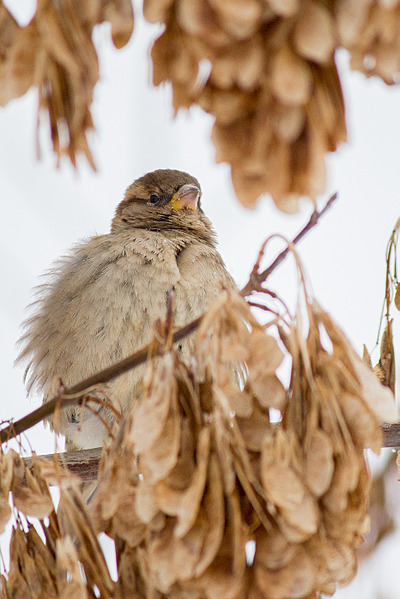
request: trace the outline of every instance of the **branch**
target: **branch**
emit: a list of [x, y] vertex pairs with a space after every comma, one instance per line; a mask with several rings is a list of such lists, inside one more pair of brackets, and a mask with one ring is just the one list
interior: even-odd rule
[[[95, 448], [93, 449], [66, 452], [55, 454], [60, 464], [66, 466], [70, 472], [79, 476], [84, 482], [97, 480], [98, 469], [102, 448]], [[383, 447], [400, 447], [400, 423], [382, 424], [384, 439]], [[54, 462], [54, 454], [39, 456]], [[32, 458], [24, 458], [25, 463], [31, 468]]]
[[[98, 471], [102, 448], [101, 447], [91, 449], [75, 451], [71, 451], [55, 454], [41, 455], [40, 458], [54, 462], [55, 455], [60, 465], [67, 467], [70, 472], [80, 477], [84, 481], [93, 481], [97, 480]], [[28, 457], [24, 459], [25, 464], [30, 468], [32, 468], [32, 457]]]
[[[87, 396], [88, 390], [94, 387], [107, 382], [145, 362], [149, 355], [160, 353], [160, 349], [157, 343], [153, 341], [133, 354], [103, 370], [98, 372], [84, 380], [69, 388], [65, 388], [63, 394], [55, 397], [17, 421], [12, 423], [0, 431], [0, 440], [1, 444], [29, 429], [56, 411], [57, 407], [63, 408], [72, 405], [80, 405], [96, 401]], [[173, 336], [173, 343], [176, 343], [190, 334], [199, 326], [202, 316], [194, 320], [184, 327], [175, 332]]]
[[392, 424], [384, 423], [382, 426], [384, 440], [383, 443], [383, 447], [392, 448], [400, 448], [400, 422], [395, 423], [390, 423]]
[[[82, 405], [93, 401], [87, 395], [88, 389], [108, 382], [126, 372], [145, 362], [149, 355], [155, 355], [160, 353], [160, 347], [157, 342], [153, 341], [128, 357], [97, 373], [69, 388], [65, 388], [63, 394], [53, 398], [38, 408], [17, 421], [12, 423], [0, 431], [0, 440], [1, 444], [15, 437], [37, 424], [51, 414], [58, 408], [62, 408], [73, 405]], [[262, 255], [262, 250], [250, 276], [249, 280], [239, 293], [244, 298], [260, 286], [281, 263], [288, 256], [290, 246], [283, 250], [266, 270], [259, 272], [258, 268]], [[330, 197], [324, 208], [320, 211], [315, 210], [311, 216], [308, 222], [292, 241], [290, 245], [296, 245], [318, 222], [321, 217], [330, 207], [337, 198], [337, 192]], [[195, 331], [198, 327], [204, 315], [202, 315], [174, 333], [173, 338], [173, 343], [177, 343]]]
[[[263, 271], [258, 271], [264, 248], [263, 245], [255, 265], [246, 284], [240, 292], [240, 294], [244, 297], [248, 295], [254, 290], [260, 287], [260, 286], [284, 260], [287, 256], [290, 250], [290, 246], [289, 246], [279, 254], [269, 267]], [[296, 245], [311, 229], [315, 227], [320, 219], [332, 205], [338, 196], [337, 191], [329, 199], [324, 208], [320, 211], [315, 210], [312, 214], [308, 222], [292, 241], [290, 245]]]

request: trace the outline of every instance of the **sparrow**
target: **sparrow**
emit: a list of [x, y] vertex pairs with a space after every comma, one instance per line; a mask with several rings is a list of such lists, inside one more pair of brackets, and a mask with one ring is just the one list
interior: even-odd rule
[[[23, 347], [16, 361], [27, 361], [25, 376], [28, 392], [34, 389], [42, 393], [44, 403], [57, 395], [60, 384], [69, 387], [133, 353], [151, 341], [155, 322], [165, 318], [171, 292], [173, 292], [173, 320], [175, 327], [182, 327], [205, 312], [217, 298], [222, 288], [235, 289], [235, 284], [216, 248], [216, 236], [211, 224], [201, 208], [201, 188], [197, 179], [187, 173], [176, 170], [159, 169], [140, 177], [128, 187], [112, 221], [110, 232], [83, 240], [53, 266], [44, 285], [40, 286], [32, 315], [24, 324], [24, 333], [20, 340]], [[87, 449], [101, 446], [113, 422], [113, 413], [104, 407], [96, 408], [106, 424], [90, 409], [70, 406], [61, 411], [57, 430], [65, 436], [67, 449]], [[105, 385], [104, 396], [119, 410], [126, 411], [138, 391], [145, 366], [141, 366], [118, 377]], [[184, 339], [177, 348], [183, 360], [188, 364], [191, 356], [191, 339]], [[49, 418], [50, 427], [54, 427], [53, 419]]]

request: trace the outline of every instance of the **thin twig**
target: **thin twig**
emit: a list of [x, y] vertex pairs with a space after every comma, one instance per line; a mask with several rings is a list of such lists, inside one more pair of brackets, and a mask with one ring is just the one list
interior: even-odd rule
[[[268, 268], [261, 272], [258, 270], [262, 256], [264, 246], [262, 246], [255, 265], [248, 281], [239, 293], [244, 297], [252, 293], [253, 290], [258, 288], [284, 260], [287, 256], [290, 250], [289, 246], [278, 255]], [[291, 244], [295, 245], [317, 224], [320, 219], [332, 205], [338, 196], [337, 191], [329, 199], [323, 209], [319, 211], [315, 210], [312, 214], [308, 222], [292, 241]]]
[[[61, 397], [55, 397], [17, 421], [12, 423], [0, 431], [0, 440], [1, 444], [15, 437], [34, 426], [54, 412], [57, 407], [62, 408], [73, 405], [79, 405], [93, 401], [91, 397], [87, 398], [88, 388], [106, 383], [145, 362], [149, 355], [155, 355], [161, 352], [158, 342], [153, 341], [144, 347], [128, 357], [93, 375], [69, 388], [65, 388]], [[258, 288], [283, 261], [289, 253], [289, 247], [282, 251], [268, 268], [261, 272], [258, 271], [263, 252], [263, 247], [260, 252], [255, 266], [252, 271], [249, 280], [239, 293], [245, 297]], [[329, 199], [322, 211], [314, 211], [308, 222], [292, 241], [290, 245], [296, 245], [318, 222], [321, 217], [330, 207], [337, 198], [336, 192]], [[174, 344], [180, 341], [195, 331], [198, 327], [203, 317], [202, 315], [175, 332], [172, 338]]]

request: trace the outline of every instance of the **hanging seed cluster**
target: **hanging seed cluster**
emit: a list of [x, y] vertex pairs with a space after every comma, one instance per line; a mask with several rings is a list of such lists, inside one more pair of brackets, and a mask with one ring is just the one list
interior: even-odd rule
[[389, 86], [400, 82], [400, 3], [396, 0], [385, 2], [370, 2], [369, 0], [347, 1], [342, 0], [335, 3], [339, 36], [342, 45], [350, 51], [352, 68], [361, 71], [368, 76], [376, 75], [382, 78]]
[[[337, 586], [348, 583], [356, 573], [355, 551], [368, 529], [367, 503], [370, 478], [363, 454], [364, 447], [379, 452], [383, 440], [379, 421], [397, 417], [391, 390], [381, 385], [368, 366], [356, 354], [342, 332], [316, 302], [306, 299], [308, 317], [306, 327], [299, 315], [291, 321], [274, 313], [268, 324], [261, 326], [244, 300], [235, 293], [225, 292], [205, 316], [194, 338], [194, 363], [189, 371], [166, 340], [164, 353], [148, 360], [141, 394], [125, 417], [116, 436], [103, 451], [97, 490], [88, 506], [80, 499], [75, 478], [45, 461], [34, 457], [32, 473], [16, 452], [1, 453], [0, 522], [2, 531], [12, 512], [7, 500], [10, 490], [17, 513], [40, 518], [39, 534], [20, 514], [11, 539], [11, 566], [0, 582], [0, 597], [137, 597], [160, 597], [206, 599], [230, 598], [283, 599], [315, 599], [320, 591], [331, 595]], [[118, 569], [118, 581], [112, 581], [96, 535], [102, 531], [115, 540]], [[291, 359], [291, 381], [286, 391], [276, 373], [283, 360]], [[56, 480], [61, 488], [61, 501], [55, 514], [47, 484]], [[282, 414], [279, 425], [271, 421], [271, 409]]]
[[153, 81], [156, 86], [167, 80], [172, 83], [174, 110], [198, 104], [215, 118], [212, 134], [217, 162], [227, 162], [231, 165], [232, 179], [237, 196], [246, 207], [253, 207], [261, 194], [270, 193], [279, 208], [287, 212], [297, 211], [299, 196], [316, 197], [325, 187], [325, 154], [335, 150], [346, 138], [343, 96], [334, 59], [334, 51], [341, 46], [350, 51], [352, 67], [369, 75], [379, 75], [387, 84], [400, 83], [400, 7], [398, 2], [335, 0], [252, 0], [248, 1], [232, 0], [144, 0], [145, 17], [151, 22], [163, 22], [167, 28], [153, 46]]
[[[177, 598], [190, 596], [203, 599], [254, 597], [274, 599], [317, 597], [318, 592], [332, 594], [337, 586], [347, 584], [356, 574], [355, 550], [368, 530], [367, 502], [370, 480], [362, 450], [368, 446], [378, 453], [382, 443], [379, 419], [392, 420], [396, 415], [392, 393], [382, 385], [356, 354], [340, 329], [315, 302], [308, 303], [308, 335], [303, 334], [300, 316], [288, 327], [279, 325], [283, 346], [270, 334], [275, 320], [266, 329], [260, 326], [245, 302], [234, 294], [225, 294], [204, 319], [195, 339], [196, 378], [179, 360], [173, 349], [148, 364], [143, 397], [125, 421], [118, 439], [103, 455], [98, 490], [91, 507], [96, 530], [107, 532], [120, 546], [121, 579], [130, 579], [139, 598], [151, 593]], [[285, 390], [275, 372], [286, 354], [293, 360], [289, 391]], [[270, 408], [281, 411], [281, 425], [271, 423]]]
[[100, 0], [93, 2], [39, 0], [36, 13], [31, 22], [25, 27], [20, 27], [0, 0], [0, 106], [4, 106], [11, 100], [24, 94], [32, 86], [38, 87], [39, 97], [39, 114], [47, 112], [53, 149], [59, 158], [66, 154], [75, 167], [77, 154], [83, 153], [94, 169], [94, 165], [86, 134], [94, 128], [90, 109], [93, 98], [93, 89], [99, 78], [98, 58], [92, 39], [93, 26], [106, 20], [111, 22], [113, 42], [118, 49], [127, 44], [133, 29], [133, 12], [130, 0]]
[[[314, 199], [325, 188], [325, 171], [324, 156], [327, 151], [334, 151], [339, 143], [346, 140], [343, 97], [334, 59], [334, 51], [338, 41], [334, 17], [330, 3], [315, 1], [293, 1], [289, 2], [253, 0], [248, 1], [186, 0], [164, 2], [144, 0], [144, 13], [149, 22], [164, 22], [167, 28], [155, 43], [152, 52], [154, 85], [167, 80], [172, 81], [174, 110], [196, 103], [215, 117], [212, 138], [216, 148], [216, 160], [230, 163], [233, 183], [238, 197], [245, 206], [252, 207], [262, 193], [270, 193], [278, 206], [285, 211], [296, 211], [299, 197], [305, 195]], [[201, 67], [208, 64], [209, 72], [203, 80]]]
[[[40, 458], [34, 457], [32, 474], [18, 455], [12, 450], [6, 454], [1, 454], [0, 459], [1, 474], [7, 473], [7, 485], [12, 491], [12, 500], [17, 511], [10, 542], [10, 565], [6, 576], [0, 575], [0, 599], [42, 599], [74, 597], [74, 599], [87, 599], [97, 597], [117, 598], [104, 555], [78, 489], [79, 482], [67, 472], [48, 463]], [[49, 490], [49, 482], [61, 484], [60, 500], [56, 512]], [[25, 516], [36, 517], [35, 527]], [[2, 500], [5, 492], [4, 480], [2, 475]], [[0, 523], [2, 531], [6, 520], [3, 517]], [[20, 479], [22, 474], [26, 480]]]
[[[307, 196], [314, 200], [325, 188], [325, 153], [334, 151], [346, 138], [343, 95], [334, 59], [335, 50], [344, 46], [350, 53], [352, 67], [369, 75], [378, 75], [388, 84], [400, 82], [400, 6], [398, 1], [352, 0], [144, 0], [144, 13], [147, 21], [164, 23], [165, 29], [152, 48], [153, 78], [155, 86], [166, 80], [172, 82], [174, 110], [197, 104], [215, 118], [212, 134], [218, 162], [225, 161], [231, 165], [232, 181], [238, 197], [245, 206], [252, 207], [263, 193], [270, 193], [280, 209], [289, 212], [297, 211], [299, 197]], [[53, 147], [58, 157], [66, 154], [75, 166], [77, 153], [83, 153], [94, 167], [86, 133], [94, 127], [90, 111], [94, 87], [99, 77], [97, 54], [92, 39], [93, 27], [104, 21], [111, 22], [114, 45], [119, 49], [129, 41], [133, 27], [132, 0], [96, 0], [92, 2], [39, 0], [35, 17], [26, 27], [20, 27], [0, 0], [0, 106], [22, 95], [33, 85], [39, 89], [39, 108], [48, 113]]]

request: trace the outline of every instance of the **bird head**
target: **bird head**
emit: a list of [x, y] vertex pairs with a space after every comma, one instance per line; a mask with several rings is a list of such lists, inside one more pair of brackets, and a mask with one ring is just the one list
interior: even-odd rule
[[169, 233], [197, 235], [207, 241], [213, 242], [214, 234], [210, 222], [204, 214], [200, 206], [201, 188], [197, 179], [187, 173], [178, 170], [160, 169], [149, 173], [137, 179], [127, 189], [123, 200], [118, 206], [112, 223], [111, 232], [138, 228], [161, 232], [165, 234]]

